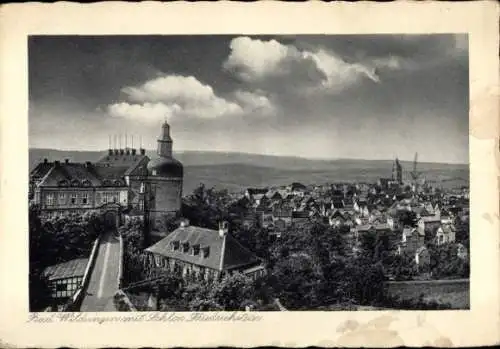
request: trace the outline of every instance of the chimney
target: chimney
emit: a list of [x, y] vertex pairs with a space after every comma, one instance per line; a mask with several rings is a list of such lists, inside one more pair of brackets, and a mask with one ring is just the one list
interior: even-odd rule
[[182, 219], [180, 223], [180, 227], [183, 228], [188, 227], [189, 225], [189, 220], [187, 219]]
[[86, 168], [90, 168], [92, 164], [91, 163], [90, 161], [86, 161], [85, 166], [86, 164]]
[[136, 155], [136, 150], [134, 147], [132, 150], [132, 155]]
[[228, 222], [226, 221], [222, 221], [224, 222], [219, 222], [219, 235], [221, 238], [225, 237], [228, 233]]
[[140, 154], [143, 155], [145, 155], [145, 149], [143, 148], [140, 149]]
[[44, 158], [43, 163], [46, 164], [48, 163], [48, 159], [46, 158]]
[[65, 159], [65, 163], [68, 164], [69, 163], [69, 159]]
[[54, 165], [57, 166], [61, 165], [60, 164], [60, 161], [56, 160], [55, 162], [54, 160]]

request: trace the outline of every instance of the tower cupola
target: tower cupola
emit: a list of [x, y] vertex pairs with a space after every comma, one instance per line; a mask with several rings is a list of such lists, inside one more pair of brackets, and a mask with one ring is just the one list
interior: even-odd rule
[[170, 135], [170, 127], [166, 120], [162, 126], [160, 137], [157, 139], [158, 145], [157, 154], [161, 157], [169, 158], [172, 157], [172, 143], [173, 143], [172, 139]]

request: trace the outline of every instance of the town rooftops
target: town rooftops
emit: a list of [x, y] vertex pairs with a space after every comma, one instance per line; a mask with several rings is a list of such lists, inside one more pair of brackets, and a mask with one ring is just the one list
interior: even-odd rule
[[75, 277], [83, 277], [89, 260], [88, 258], [81, 258], [75, 259], [47, 267], [42, 274], [47, 277], [50, 281], [60, 279], [70, 278]]
[[424, 223], [437, 223], [441, 221], [440, 217], [438, 216], [424, 216], [423, 218], [422, 216], [420, 220]]
[[[166, 237], [145, 250], [151, 253], [197, 265], [221, 271], [228, 270], [248, 265], [249, 266], [260, 262], [260, 260], [250, 251], [244, 247], [234, 238], [228, 234], [224, 237], [220, 236], [218, 231], [194, 226], [179, 227]], [[186, 250], [182, 249], [186, 246]], [[195, 252], [199, 249], [198, 253]]]
[[247, 188], [247, 190], [246, 190], [248, 194], [254, 196], [252, 195], [261, 194], [266, 194], [268, 192], [268, 188]]
[[293, 182], [289, 187], [291, 191], [304, 190], [308, 189], [307, 188], [304, 184], [297, 182]]
[[301, 211], [293, 211], [292, 214], [292, 218], [297, 219], [304, 219], [309, 217], [310, 213], [309, 211], [305, 210]]
[[381, 223], [379, 224], [375, 224], [374, 226], [376, 230], [390, 230], [390, 226], [386, 223]]

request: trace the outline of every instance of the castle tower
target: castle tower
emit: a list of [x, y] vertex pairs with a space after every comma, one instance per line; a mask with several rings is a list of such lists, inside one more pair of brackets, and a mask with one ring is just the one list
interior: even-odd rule
[[170, 125], [165, 121], [162, 126], [160, 136], [157, 141], [157, 155], [147, 164], [148, 174], [148, 202], [147, 207], [151, 228], [163, 231], [165, 219], [178, 213], [181, 207], [181, 203], [183, 179], [183, 167], [181, 163], [172, 157], [172, 149], [173, 141], [170, 135]]

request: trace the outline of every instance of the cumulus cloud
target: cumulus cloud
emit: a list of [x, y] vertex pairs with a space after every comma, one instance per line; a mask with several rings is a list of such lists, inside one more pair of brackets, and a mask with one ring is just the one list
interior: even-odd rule
[[240, 90], [237, 90], [234, 94], [235, 98], [246, 112], [254, 115], [257, 114], [263, 116], [270, 115], [274, 113], [277, 107], [272, 103], [268, 97], [264, 95], [261, 91], [252, 92]]
[[308, 89], [318, 90], [325, 89], [331, 91], [339, 91], [349, 87], [365, 79], [378, 83], [380, 79], [377, 73], [377, 69], [398, 69], [402, 66], [400, 60], [396, 57], [378, 58], [370, 61], [348, 62], [333, 52], [321, 48], [314, 50], [300, 49], [292, 45], [285, 45], [273, 39], [266, 41], [244, 37], [239, 37], [232, 40], [230, 44], [231, 53], [223, 64], [224, 69], [231, 72], [245, 82], [258, 84], [262, 87], [276, 87], [280, 89], [298, 88], [302, 91], [301, 87]]
[[107, 109], [109, 116], [134, 120], [139, 119], [145, 122], [156, 122], [172, 116], [182, 109], [177, 104], [167, 105], [163, 103], [151, 103], [147, 102], [143, 104], [131, 104], [127, 102], [122, 102], [109, 105]]
[[240, 114], [244, 111], [238, 103], [217, 96], [211, 86], [202, 83], [192, 76], [169, 75], [155, 78], [137, 86], [126, 87], [122, 89], [126, 96], [128, 101], [114, 104], [108, 107], [108, 111], [112, 116], [116, 116], [146, 120], [154, 120], [158, 119], [158, 115], [163, 115], [163, 117], [179, 117], [177, 116], [200, 118], [215, 118]]

